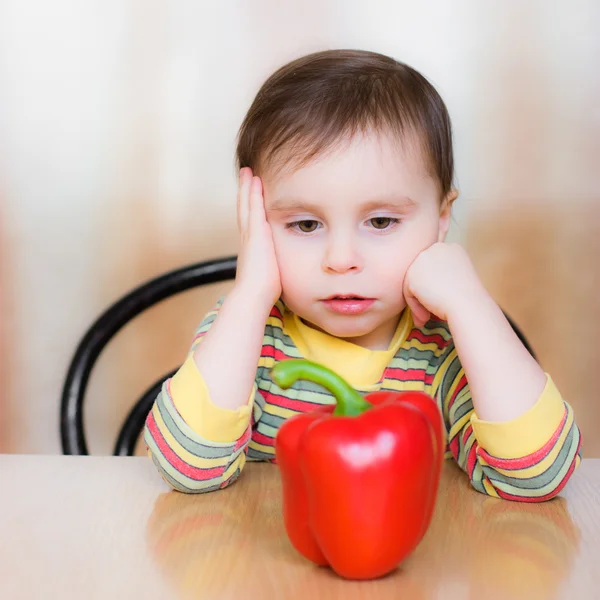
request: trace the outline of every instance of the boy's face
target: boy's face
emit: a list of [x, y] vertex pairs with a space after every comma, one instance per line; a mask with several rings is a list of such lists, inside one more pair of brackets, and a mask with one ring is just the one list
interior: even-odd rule
[[406, 305], [403, 293], [403, 283], [406, 272], [419, 253], [445, 238], [450, 222], [450, 202], [440, 202], [438, 186], [428, 173], [420, 152], [412, 148], [399, 149], [397, 143], [385, 136], [358, 136], [293, 172], [270, 172], [268, 167], [262, 175], [267, 218], [272, 228], [284, 299], [287, 306], [310, 326], [371, 349], [387, 349], [401, 314]]

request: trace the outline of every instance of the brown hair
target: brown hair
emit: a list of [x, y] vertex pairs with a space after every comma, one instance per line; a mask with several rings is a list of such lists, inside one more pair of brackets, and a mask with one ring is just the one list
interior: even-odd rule
[[356, 50], [330, 50], [307, 55], [283, 66], [267, 79], [260, 89], [240, 128], [236, 155], [238, 167], [249, 167], [258, 174], [268, 164], [277, 161], [299, 168], [332, 147], [341, 140], [372, 129], [378, 132], [389, 130], [401, 140], [406, 133], [416, 134], [431, 174], [439, 183], [443, 197], [451, 190], [453, 177], [453, 157], [451, 123], [446, 106], [434, 87], [416, 70], [387, 56], [372, 52]]

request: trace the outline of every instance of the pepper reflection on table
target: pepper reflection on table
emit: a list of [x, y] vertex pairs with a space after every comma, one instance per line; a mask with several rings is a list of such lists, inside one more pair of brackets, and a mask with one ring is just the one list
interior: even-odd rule
[[461, 588], [457, 597], [478, 599], [485, 597], [540, 600], [558, 595], [559, 584], [569, 572], [580, 543], [580, 533], [570, 518], [565, 498], [557, 498], [542, 505], [511, 503], [483, 496], [470, 488], [458, 467], [448, 462], [444, 466], [438, 502], [430, 528], [419, 546], [390, 576], [368, 582], [353, 582], [337, 577], [330, 570], [315, 566], [296, 553], [287, 538], [281, 516], [281, 483], [275, 466], [267, 464], [250, 464], [236, 485], [215, 494], [191, 496], [172, 491], [159, 496], [147, 524], [147, 541], [150, 555], [171, 585], [182, 596], [197, 597], [200, 591], [208, 597], [255, 597], [273, 591], [286, 598], [315, 597], [343, 598], [347, 600], [374, 598], [453, 598], [450, 589]]
[[450, 486], [447, 490], [447, 505], [444, 510], [449, 535], [466, 540], [462, 551], [448, 556], [449, 566], [458, 568], [458, 561], [470, 564], [468, 575], [471, 594], [468, 598], [525, 598], [533, 600], [549, 600], [558, 594], [560, 581], [569, 573], [574, 558], [579, 548], [581, 535], [579, 530], [570, 517], [565, 499], [560, 496], [544, 504], [515, 503], [487, 497], [466, 498], [466, 490], [461, 491], [460, 486]]

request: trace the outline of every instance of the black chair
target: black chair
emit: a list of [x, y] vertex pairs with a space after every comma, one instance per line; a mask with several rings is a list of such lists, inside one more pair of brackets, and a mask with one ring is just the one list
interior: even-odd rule
[[[200, 263], [175, 270], [153, 279], [130, 292], [104, 312], [89, 329], [80, 343], [71, 362], [63, 388], [61, 406], [60, 429], [63, 454], [72, 455], [88, 455], [88, 450], [85, 436], [83, 415], [85, 392], [93, 366], [105, 346], [120, 329], [139, 314], [163, 300], [176, 294], [198, 286], [229, 280], [235, 277], [237, 258], [234, 256]], [[164, 381], [175, 373], [177, 369], [167, 374], [146, 390], [127, 416], [122, 426], [114, 448], [114, 456], [131, 456], [148, 415]], [[510, 318], [506, 316], [513, 329], [530, 354], [536, 357], [525, 337]]]
[[[87, 455], [88, 451], [85, 434], [83, 418], [85, 392], [93, 366], [106, 345], [121, 328], [143, 311], [176, 294], [198, 286], [229, 280], [235, 277], [237, 258], [233, 256], [225, 258], [203, 262], [172, 271], [151, 280], [135, 289], [116, 302], [97, 319], [84, 336], [77, 349], [68, 370], [62, 393], [60, 420], [61, 441], [63, 454], [74, 455]], [[163, 382], [176, 371], [163, 377], [146, 391], [127, 416], [116, 441], [114, 455], [131, 456], [147, 415], [161, 388]]]

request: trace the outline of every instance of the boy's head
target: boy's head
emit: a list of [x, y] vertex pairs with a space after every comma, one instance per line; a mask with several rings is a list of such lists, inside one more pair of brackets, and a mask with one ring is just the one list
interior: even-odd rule
[[[263, 179], [266, 214], [272, 229], [282, 281], [283, 299], [289, 307], [308, 323], [331, 334], [373, 348], [387, 347], [405, 303], [402, 291], [405, 272], [419, 253], [444, 238], [449, 226], [451, 205], [457, 194], [452, 188], [453, 160], [451, 127], [447, 108], [433, 87], [415, 70], [388, 57], [365, 51], [336, 50], [317, 53], [296, 60], [275, 72], [260, 89], [240, 129], [237, 151], [238, 167], [249, 167]], [[351, 295], [367, 299], [360, 302], [344, 301], [335, 297]]]

